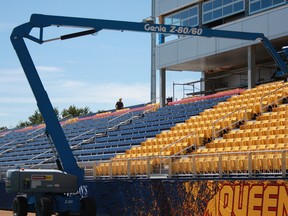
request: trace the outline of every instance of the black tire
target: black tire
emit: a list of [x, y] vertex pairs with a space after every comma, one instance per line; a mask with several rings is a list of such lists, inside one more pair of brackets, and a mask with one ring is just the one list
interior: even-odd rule
[[13, 203], [13, 216], [27, 216], [28, 211], [28, 207], [27, 200], [25, 197], [18, 196], [14, 198]]
[[61, 212], [63, 213], [59, 213], [58, 216], [69, 216], [70, 215], [69, 212]]
[[83, 216], [96, 216], [96, 211], [97, 211], [96, 207], [96, 203], [94, 199], [90, 197], [85, 197], [87, 198], [82, 198], [80, 202], [81, 204], [80, 215]]
[[43, 216], [51, 216], [53, 213], [53, 202], [50, 198], [46, 197], [41, 197], [39, 201], [36, 204], [36, 215]]

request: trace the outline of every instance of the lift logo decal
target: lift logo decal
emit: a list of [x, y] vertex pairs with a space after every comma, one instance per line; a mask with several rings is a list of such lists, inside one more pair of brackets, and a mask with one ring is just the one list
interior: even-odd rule
[[198, 36], [202, 35], [203, 31], [204, 30], [200, 28], [179, 26], [165, 26], [161, 25], [145, 24], [144, 26], [144, 30], [149, 32], [162, 33], [180, 34], [185, 35], [198, 35]]
[[38, 180], [43, 181], [53, 181], [53, 175], [41, 175], [37, 174], [36, 176], [35, 174], [31, 176], [31, 180], [37, 180], [40, 181]]

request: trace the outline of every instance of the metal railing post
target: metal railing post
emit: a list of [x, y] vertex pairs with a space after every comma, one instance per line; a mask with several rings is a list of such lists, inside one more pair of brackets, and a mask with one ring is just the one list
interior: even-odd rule
[[169, 167], [168, 170], [168, 177], [171, 178], [172, 176], [172, 171], [173, 173], [172, 166], [172, 159], [171, 156], [168, 160]]
[[148, 156], [146, 163], [147, 161], [147, 178], [150, 178], [151, 174], [150, 176], [151, 172], [151, 167], [150, 163], [150, 159]]
[[193, 176], [195, 179], [197, 174], [196, 169], [196, 160], [194, 155], [192, 158], [192, 166]]
[[248, 172], [250, 179], [252, 176], [252, 154], [250, 151], [248, 154]]
[[127, 164], [127, 178], [130, 179], [131, 177], [131, 159], [128, 159]]
[[109, 178], [112, 179], [112, 159], [109, 163]]
[[281, 154], [282, 158], [281, 156], [282, 161], [281, 166], [282, 164], [281, 169], [282, 173], [282, 177], [285, 178], [286, 176], [286, 151], [282, 151], [282, 156]]
[[219, 154], [218, 166], [219, 172], [218, 170], [219, 174], [219, 178], [222, 178], [223, 173], [222, 160], [222, 154]]

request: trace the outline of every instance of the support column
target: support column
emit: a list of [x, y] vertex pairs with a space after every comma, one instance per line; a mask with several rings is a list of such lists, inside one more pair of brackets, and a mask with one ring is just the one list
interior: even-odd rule
[[201, 76], [200, 80], [201, 78], [200, 87], [200, 91], [203, 92], [206, 90], [205, 83], [206, 85], [205, 80], [205, 72], [203, 72], [205, 71], [201, 72]]
[[256, 51], [255, 49], [255, 45], [253, 45], [248, 47], [248, 89], [254, 88], [256, 85], [255, 68], [256, 68], [255, 51]]
[[164, 107], [166, 103], [166, 69], [164, 68], [160, 70], [160, 107]]
[[[157, 34], [153, 33], [151, 35], [151, 90], [150, 99], [151, 101], [155, 102], [157, 102], [152, 100], [155, 100], [156, 98], [156, 58], [155, 54], [156, 44], [156, 35]], [[156, 22], [155, 14], [155, 0], [151, 0], [151, 16], [154, 22]]]

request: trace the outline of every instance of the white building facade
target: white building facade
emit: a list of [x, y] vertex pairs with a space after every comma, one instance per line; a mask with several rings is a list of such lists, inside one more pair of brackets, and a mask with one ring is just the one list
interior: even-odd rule
[[[206, 80], [201, 83], [201, 91], [212, 92], [220, 90], [238, 87], [253, 87], [257, 84], [271, 80], [271, 77], [276, 69], [275, 64], [272, 59], [259, 41], [253, 41], [217, 38], [200, 37], [196, 36], [178, 37], [170, 35], [159, 35], [156, 50], [156, 67], [160, 72], [160, 83], [165, 86], [165, 74], [166, 70], [179, 71], [202, 71], [202, 80]], [[156, 16], [160, 24], [191, 26], [198, 26], [200, 27], [234, 31], [262, 33], [268, 38], [273, 45], [275, 49], [280, 51], [282, 47], [288, 45], [288, 0], [180, 0], [155, 0], [155, 6]], [[165, 98], [163, 91], [161, 96]]]

